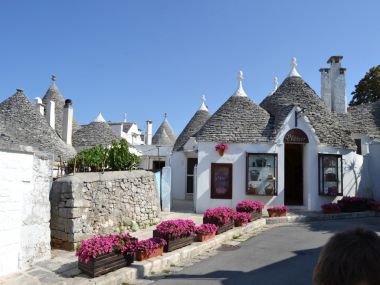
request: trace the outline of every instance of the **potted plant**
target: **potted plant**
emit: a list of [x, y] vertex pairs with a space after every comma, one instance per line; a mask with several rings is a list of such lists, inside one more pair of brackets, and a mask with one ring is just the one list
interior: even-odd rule
[[380, 212], [380, 202], [372, 200], [371, 199], [368, 203], [370, 208], [370, 210], [378, 212]]
[[222, 156], [223, 156], [224, 152], [228, 149], [228, 145], [224, 143], [220, 143], [215, 146], [215, 150], [218, 151], [219, 155]]
[[235, 211], [233, 209], [226, 207], [216, 207], [218, 208], [211, 209], [207, 209], [204, 213], [203, 219], [203, 223], [210, 223], [215, 225], [218, 226], [217, 234], [219, 234], [233, 228], [234, 224], [234, 220], [233, 219], [235, 215]]
[[326, 203], [328, 204], [323, 204], [321, 207], [323, 211], [323, 213], [328, 214], [336, 213], [340, 213], [341, 211], [341, 209], [339, 205], [335, 203]]
[[252, 214], [247, 212], [238, 212], [235, 214], [234, 221], [234, 226], [236, 227], [240, 227], [246, 225], [250, 220], [252, 216]]
[[286, 206], [273, 206], [275, 207], [269, 207], [267, 210], [270, 218], [271, 217], [282, 217], [287, 215], [288, 207]]
[[337, 202], [343, 212], [355, 212], [366, 211], [370, 209], [369, 202], [368, 204], [369, 199], [362, 197], [350, 197], [346, 196]]
[[76, 256], [78, 256], [78, 268], [83, 272], [93, 277], [96, 277], [129, 265], [133, 262], [137, 243], [137, 239], [132, 237], [127, 233], [122, 233], [124, 234], [98, 236], [82, 241], [76, 251]]
[[182, 247], [189, 245], [193, 242], [194, 238], [193, 236], [195, 231], [195, 224], [192, 220], [178, 219], [176, 220], [168, 220], [160, 223], [153, 232], [153, 237], [158, 237], [163, 239], [168, 243], [164, 247], [164, 252], [169, 252]]
[[212, 224], [203, 224], [195, 228], [195, 232], [197, 235], [197, 240], [198, 242], [202, 242], [210, 239], [214, 237], [215, 237], [218, 228], [216, 225]]
[[251, 216], [250, 221], [256, 220], [262, 217], [262, 209], [264, 208], [264, 204], [262, 202], [250, 200], [246, 200], [239, 202], [236, 206], [236, 211], [238, 212], [242, 212], [251, 213]]
[[164, 250], [164, 247], [167, 243], [164, 239], [156, 237], [151, 238], [146, 240], [140, 241], [137, 243], [136, 254], [136, 260], [141, 261], [154, 257], [162, 255]]

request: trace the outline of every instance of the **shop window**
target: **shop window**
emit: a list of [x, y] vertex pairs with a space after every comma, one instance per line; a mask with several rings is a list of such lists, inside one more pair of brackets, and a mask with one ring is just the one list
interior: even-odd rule
[[246, 195], [261, 195], [272, 196], [277, 195], [277, 154], [251, 153], [247, 153], [247, 157], [246, 159], [247, 163], [246, 168]]
[[361, 140], [362, 139], [355, 139], [355, 143], [357, 148], [356, 152], [358, 153], [356, 154], [362, 155]]
[[332, 196], [343, 196], [343, 166], [342, 155], [323, 154], [319, 154], [319, 160], [318, 164], [319, 170], [319, 195]]
[[232, 164], [226, 163], [211, 163], [211, 199], [232, 199]]

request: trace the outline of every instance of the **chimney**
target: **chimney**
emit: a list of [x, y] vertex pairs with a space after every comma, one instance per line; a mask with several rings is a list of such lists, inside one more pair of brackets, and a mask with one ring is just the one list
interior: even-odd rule
[[40, 97], [37, 97], [34, 99], [35, 103], [35, 108], [43, 117], [44, 113], [44, 106]]
[[65, 103], [63, 111], [63, 139], [66, 144], [71, 145], [72, 145], [72, 135], [73, 115], [73, 109], [72, 102], [70, 99], [66, 99], [68, 100], [65, 100]]
[[146, 123], [146, 127], [145, 140], [145, 144], [147, 145], [151, 145], [152, 143], [152, 122], [151, 120], [147, 120]]
[[47, 120], [50, 126], [54, 129], [55, 129], [55, 102], [53, 101], [49, 101], [47, 105], [47, 112], [46, 110], [47, 116]]
[[345, 80], [345, 70], [347, 69], [341, 67], [342, 56], [331, 56], [327, 62], [330, 66], [330, 68], [322, 68], [319, 70], [321, 73], [321, 96], [323, 100], [331, 111], [339, 113], [346, 113], [346, 98], [345, 89], [346, 85]]

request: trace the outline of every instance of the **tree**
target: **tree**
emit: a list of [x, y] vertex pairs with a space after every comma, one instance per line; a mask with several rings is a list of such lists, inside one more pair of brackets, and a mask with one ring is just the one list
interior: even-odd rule
[[355, 91], [352, 92], [353, 97], [349, 105], [352, 106], [359, 105], [365, 103], [374, 102], [380, 99], [380, 65], [371, 68], [366, 74], [363, 79], [362, 78], [356, 86], [355, 84]]

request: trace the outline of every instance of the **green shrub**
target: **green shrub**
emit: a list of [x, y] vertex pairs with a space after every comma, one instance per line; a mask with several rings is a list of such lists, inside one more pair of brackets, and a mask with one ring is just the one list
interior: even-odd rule
[[139, 157], [136, 155], [129, 152], [129, 148], [128, 144], [126, 140], [123, 139], [119, 141], [113, 141], [111, 147], [106, 147], [99, 145], [89, 149], [85, 149], [81, 151], [72, 159], [68, 163], [68, 171], [72, 173], [75, 167], [76, 172], [84, 172], [88, 171], [92, 172], [96, 172], [108, 170], [116, 171], [136, 169], [139, 163]]

